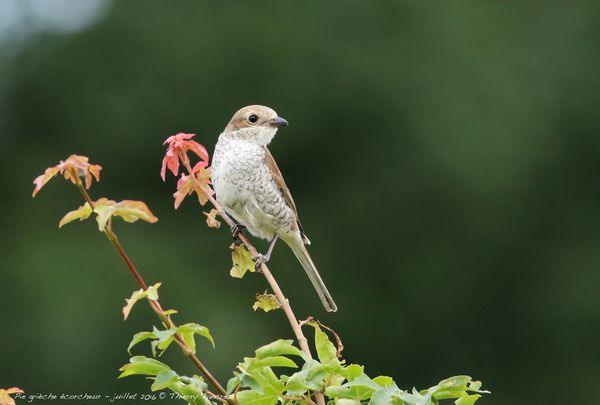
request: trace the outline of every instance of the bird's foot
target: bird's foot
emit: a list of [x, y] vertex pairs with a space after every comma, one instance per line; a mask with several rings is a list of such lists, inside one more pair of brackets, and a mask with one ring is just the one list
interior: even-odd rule
[[246, 227], [242, 225], [238, 224], [234, 224], [230, 229], [232, 236], [235, 239], [233, 240], [238, 240], [238, 235], [246, 229]]
[[254, 260], [255, 266], [255, 271], [259, 273], [262, 273], [261, 268], [262, 264], [266, 264], [269, 261], [270, 257], [259, 253], [252, 257], [253, 262]]
[[265, 255], [258, 253], [252, 257], [252, 258], [255, 263], [255, 270], [260, 273], [262, 273], [261, 268], [262, 264], [267, 263], [270, 259], [273, 249], [278, 239], [278, 235], [275, 235], [271, 241], [269, 245], [269, 247], [266, 254]]

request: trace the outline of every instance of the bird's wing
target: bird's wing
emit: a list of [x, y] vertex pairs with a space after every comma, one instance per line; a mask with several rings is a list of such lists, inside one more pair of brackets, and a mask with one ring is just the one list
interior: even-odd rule
[[295, 215], [297, 223], [301, 233], [303, 241], [307, 244], [311, 244], [309, 240], [306, 236], [304, 232], [303, 228], [298, 217], [297, 210], [294, 201], [290, 192], [285, 182], [281, 172], [277, 165], [277, 164], [269, 149], [265, 147], [265, 163], [267, 167], [270, 171], [275, 182], [281, 192], [285, 202], [293, 211]]

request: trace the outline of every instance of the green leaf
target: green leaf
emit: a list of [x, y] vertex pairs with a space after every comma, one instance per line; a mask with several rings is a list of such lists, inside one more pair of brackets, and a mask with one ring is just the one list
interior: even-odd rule
[[[358, 400], [350, 399], [337, 398], [334, 400], [334, 404], [337, 405], [359, 405], [362, 403]], [[370, 405], [374, 403], [372, 402], [370, 402]]]
[[320, 326], [316, 323], [310, 323], [315, 329], [315, 345], [317, 352], [318, 357], [321, 363], [326, 364], [334, 364], [339, 365], [340, 363], [337, 357], [337, 350], [336, 346], [332, 343], [326, 333], [321, 330]]
[[140, 332], [135, 334], [132, 339], [127, 349], [128, 353], [131, 354], [131, 350], [134, 346], [143, 341], [149, 339], [156, 339], [156, 336], [154, 332], [146, 331], [144, 332]]
[[482, 396], [478, 394], [472, 394], [474, 395], [469, 395], [463, 396], [456, 400], [455, 403], [457, 405], [472, 405]]
[[401, 391], [393, 394], [394, 397], [398, 397], [408, 405], [433, 405], [436, 403], [432, 401], [432, 397], [431, 393], [425, 392], [424, 394], [420, 393], [414, 388], [412, 393]]
[[189, 387], [199, 391], [200, 392], [201, 392], [205, 391], [208, 387], [204, 380], [201, 376], [195, 375], [191, 377], [182, 376], [180, 377], [180, 381], [185, 382]]
[[[389, 391], [385, 389], [381, 389], [374, 392], [370, 401], [368, 405], [390, 405], [394, 404], [394, 400], [391, 395]], [[403, 405], [403, 402], [397, 402]], [[336, 399], [337, 404], [338, 399]], [[354, 400], [357, 401], [359, 400]]]
[[151, 387], [151, 391], [156, 391], [167, 388], [172, 384], [178, 381], [179, 377], [177, 373], [172, 370], [164, 370], [159, 373], [156, 377], [154, 382]]
[[381, 388], [373, 393], [371, 398], [370, 405], [387, 405], [391, 404], [396, 405], [432, 405], [430, 399], [416, 393], [416, 395], [409, 394], [399, 389], [393, 381], [385, 388]]
[[435, 386], [428, 389], [425, 392], [431, 393], [434, 398], [438, 400], [449, 399], [453, 399], [468, 395], [468, 392], [479, 393], [477, 394], [485, 393], [489, 393], [489, 391], [480, 390], [482, 384], [478, 381], [473, 381], [471, 377], [463, 375], [459, 375], [443, 380]]
[[203, 393], [207, 389], [207, 385], [201, 377], [196, 375], [192, 377], [180, 376], [178, 381], [171, 383], [168, 388], [182, 397], [180, 399], [187, 401], [190, 405], [212, 405], [212, 404]]
[[300, 395], [310, 390], [314, 391], [315, 390], [322, 389], [326, 371], [328, 370], [328, 366], [322, 364], [314, 360], [309, 360], [303, 365], [302, 369], [289, 377], [286, 384], [286, 391], [291, 395]]
[[100, 232], [104, 232], [104, 231], [109, 220], [112, 216], [114, 212], [114, 207], [110, 206], [102, 205], [96, 205], [93, 211], [97, 214], [96, 219], [98, 226]]
[[159, 297], [158, 294], [158, 289], [161, 285], [161, 283], [160, 282], [148, 287], [146, 291], [148, 300], [157, 301]]
[[195, 355], [196, 350], [195, 335], [197, 334], [204, 337], [209, 340], [214, 349], [215, 347], [214, 340], [211, 335], [208, 328], [195, 323], [190, 323], [179, 326], [176, 331], [181, 334], [183, 338], [186, 343], [190, 348]]
[[284, 356], [293, 355], [304, 358], [304, 354], [296, 347], [292, 345], [292, 340], [283, 340], [281, 339], [259, 348], [255, 352], [255, 357], [246, 357], [243, 362], [238, 365], [238, 369], [242, 372], [228, 382], [228, 388], [229, 392], [235, 389], [238, 385], [243, 388], [250, 388], [250, 390], [266, 396], [271, 395], [277, 396], [282, 394], [286, 388], [284, 384], [274, 373], [271, 367], [285, 367], [298, 368], [297, 363]]
[[[308, 325], [312, 326], [315, 330], [315, 347], [317, 352], [317, 356], [322, 364], [328, 365], [329, 369], [325, 376], [325, 387], [330, 386], [338, 386], [342, 384], [345, 378], [345, 371], [342, 367], [342, 362], [338, 357], [338, 348], [330, 339], [329, 335], [321, 329], [321, 325], [317, 322], [309, 322]], [[358, 374], [362, 374], [362, 370], [361, 368]]]
[[252, 307], [254, 311], [261, 309], [265, 312], [269, 312], [269, 311], [281, 308], [281, 305], [279, 301], [276, 296], [272, 294], [269, 294], [265, 293], [256, 295], [256, 301]]
[[122, 372], [118, 378], [122, 378], [131, 375], [146, 375], [155, 376], [162, 371], [169, 370], [171, 369], [165, 364], [157, 360], [145, 357], [146, 356], [135, 356], [130, 359], [130, 363], [123, 366], [118, 370]]
[[386, 376], [378, 376], [374, 378], [373, 377], [373, 382], [374, 382], [382, 387], [386, 388], [387, 387], [393, 384], [395, 384], [394, 380], [390, 377]]
[[122, 310], [124, 316], [124, 320], [127, 319], [134, 305], [140, 300], [144, 298], [147, 298], [154, 301], [158, 300], [158, 289], [161, 285], [161, 283], [157, 283], [152, 286], [148, 287], [146, 290], [140, 289], [133, 292], [130, 298], [126, 299], [126, 304]]
[[[253, 358], [244, 357], [244, 362], [238, 365], [238, 369], [241, 371], [240, 382], [241, 387], [247, 387], [255, 391], [264, 393], [265, 394], [281, 394], [284, 389], [284, 385], [274, 373], [272, 369], [262, 361], [268, 361], [277, 356], [268, 356], [262, 359], [257, 357]], [[279, 362], [281, 360], [274, 360], [275, 362]]]
[[274, 357], [269, 357], [262, 359], [257, 360], [253, 367], [259, 368], [257, 367], [285, 367], [296, 368], [298, 367], [296, 363], [290, 359], [286, 357], [282, 356], [272, 356]]
[[268, 357], [283, 355], [295, 355], [304, 358], [305, 354], [301, 350], [296, 347], [292, 345], [293, 340], [280, 339], [269, 344], [263, 346], [259, 348], [255, 352], [256, 358], [260, 359]]
[[382, 388], [370, 379], [366, 374], [363, 374], [355, 378], [354, 380], [340, 386], [326, 387], [326, 395], [335, 398], [346, 398], [364, 400], [370, 398], [373, 393]]
[[234, 243], [230, 247], [232, 251], [232, 267], [230, 271], [231, 277], [238, 278], [242, 278], [247, 271], [254, 272], [255, 270], [255, 264], [250, 253], [244, 245], [238, 245]]
[[76, 210], [68, 212], [59, 222], [59, 228], [77, 219], [81, 221], [87, 219], [91, 215], [93, 211], [90, 205], [86, 202], [83, 206], [81, 206]]
[[239, 391], [236, 397], [240, 405], [273, 405], [277, 403], [278, 395], [265, 395], [259, 392], [254, 391], [250, 390]]
[[279, 380], [270, 367], [255, 367], [256, 362], [257, 362], [255, 358], [245, 358], [245, 362], [237, 366], [241, 372], [240, 377], [240, 387], [249, 388], [254, 391], [267, 395], [278, 395], [282, 393], [285, 388], [282, 382]]
[[[279, 395], [284, 391], [285, 387], [281, 381], [279, 380], [270, 367], [261, 367], [253, 370], [249, 376], [253, 378], [259, 385], [262, 392], [266, 395], [272, 394], [275, 395]], [[245, 382], [248, 380], [244, 379], [242, 380]]]
[[122, 373], [118, 378], [136, 374], [155, 376], [154, 381], [151, 387], [152, 391], [157, 391], [167, 388], [179, 395], [190, 404], [197, 405], [212, 405], [203, 393], [207, 389], [207, 385], [201, 377], [196, 375], [192, 377], [180, 376], [166, 365], [156, 360], [141, 356], [137, 356], [130, 359], [130, 363], [121, 368]]
[[227, 383], [226, 390], [227, 394], [231, 394], [240, 383], [241, 381], [241, 376], [237, 373], [234, 372], [234, 377], [230, 378]]
[[170, 328], [165, 330], [160, 330], [153, 326], [153, 332], [157, 338], [152, 343], [152, 347], [153, 353], [156, 357], [156, 349], [158, 349], [162, 352], [159, 353], [160, 356], [170, 345], [174, 339], [174, 335], [178, 329], [174, 328]]
[[[246, 387], [256, 391], [259, 392], [264, 393], [264, 391], [261, 385], [261, 383], [265, 385], [265, 386], [269, 386], [268, 381], [263, 381], [259, 382], [255, 377], [251, 375], [246, 371], [245, 370], [241, 376], [241, 380], [240, 382], [242, 387]], [[252, 372], [254, 371], [249, 371]]]
[[356, 364], [350, 364], [339, 371], [340, 374], [345, 377], [348, 381], [352, 381], [356, 378], [360, 376], [364, 373], [364, 366], [363, 366]]

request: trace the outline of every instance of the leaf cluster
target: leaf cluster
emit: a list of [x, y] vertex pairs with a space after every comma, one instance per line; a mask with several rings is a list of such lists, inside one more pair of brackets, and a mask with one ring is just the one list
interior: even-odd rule
[[130, 358], [129, 363], [120, 368], [121, 373], [119, 378], [135, 375], [141, 375], [148, 376], [153, 382], [151, 386], [151, 391], [169, 390], [177, 394], [180, 399], [184, 400], [193, 405], [207, 405], [212, 403], [205, 394], [207, 386], [202, 377], [195, 375], [191, 377], [181, 376], [178, 374], [167, 365], [157, 360], [143, 356], [135, 356]]
[[[120, 378], [131, 375], [145, 375], [154, 380], [151, 387], [153, 391], [168, 389], [179, 394], [191, 404], [214, 403], [215, 399], [241, 405], [314, 404], [314, 393], [323, 392], [328, 401], [346, 405], [359, 405], [367, 402], [373, 405], [437, 405], [442, 400], [452, 399], [456, 405], [473, 405], [486, 391], [481, 390], [481, 383], [468, 376], [457, 376], [446, 379], [434, 386], [424, 390], [402, 390], [390, 376], [369, 377], [364, 371], [364, 366], [356, 364], [347, 364], [340, 354], [340, 347], [334, 344], [327, 333], [323, 331], [317, 322], [305, 323], [314, 328], [314, 345], [318, 359], [310, 358], [289, 340], [280, 339], [256, 349], [253, 357], [245, 357], [227, 383], [226, 396], [221, 398], [209, 393], [203, 379], [197, 376], [191, 377], [180, 376], [165, 364], [155, 359], [135, 355], [121, 370]], [[175, 334], [180, 333], [195, 353], [195, 334], [200, 335], [208, 339], [214, 346], [214, 342], [207, 328], [196, 324], [187, 324], [174, 328], [160, 330], [155, 327], [152, 332], [140, 332], [135, 334], [129, 346], [128, 351], [143, 340], [151, 340], [152, 356], [159, 357], [173, 342]], [[182, 393], [192, 396], [186, 398]]]
[[[409, 392], [400, 389], [391, 377], [381, 376], [370, 378], [364, 371], [364, 366], [355, 364], [346, 365], [344, 360], [338, 357], [338, 350], [318, 324], [310, 322], [315, 330], [314, 344], [319, 359], [307, 359], [305, 355], [288, 340], [279, 340], [256, 350], [255, 357], [245, 359], [238, 366], [239, 372], [228, 382], [227, 391], [241, 404], [250, 403], [264, 405], [306, 403], [312, 403], [312, 394], [317, 391], [324, 392], [327, 399], [339, 403], [360, 405], [361, 401], [376, 405], [390, 404], [403, 405], [436, 405], [442, 399], [455, 399], [455, 405], [471, 405], [486, 391], [480, 391], [480, 383], [467, 376], [458, 376], [447, 379], [428, 389], [420, 391], [414, 389]], [[281, 374], [277, 377], [273, 368], [287, 370], [295, 368], [295, 372]], [[299, 357], [303, 362], [300, 368], [289, 356]]]

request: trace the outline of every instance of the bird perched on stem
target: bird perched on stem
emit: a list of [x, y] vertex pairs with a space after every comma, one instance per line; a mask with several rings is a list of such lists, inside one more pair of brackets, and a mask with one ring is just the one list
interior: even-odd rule
[[254, 236], [268, 240], [270, 244], [266, 254], [254, 257], [257, 268], [268, 261], [276, 242], [280, 238], [290, 247], [306, 272], [327, 311], [334, 312], [337, 308], [305, 246], [310, 243], [301, 226], [292, 196], [272, 155], [267, 147], [280, 127], [287, 126], [288, 122], [277, 115], [275, 111], [265, 106], [254, 105], [245, 107], [236, 112], [220, 136], [213, 155], [212, 170], [212, 181], [217, 200], [239, 225], [232, 228], [234, 238], [243, 226]]

